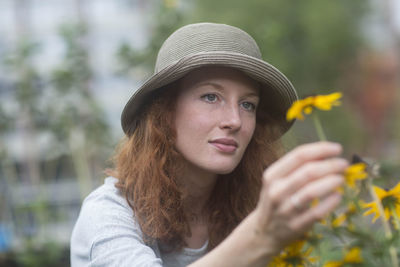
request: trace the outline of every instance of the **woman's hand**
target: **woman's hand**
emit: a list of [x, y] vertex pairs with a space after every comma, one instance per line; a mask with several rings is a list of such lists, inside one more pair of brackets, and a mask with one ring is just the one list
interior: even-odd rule
[[[339, 204], [341, 197], [335, 190], [345, 181], [342, 174], [348, 165], [346, 160], [338, 158], [342, 151], [341, 145], [325, 142], [320, 142], [300, 146], [287, 154], [268, 168], [263, 175], [263, 184], [258, 205], [254, 211], [246, 217], [238, 227], [218, 246], [191, 266], [238, 266], [243, 267], [247, 266], [258, 267], [264, 266], [288, 244], [306, 233], [316, 221], [321, 219]], [[311, 202], [315, 199], [319, 199], [319, 203], [311, 207]]]
[[[257, 234], [267, 242], [268, 249], [273, 253], [278, 253], [285, 246], [292, 241], [302, 236], [316, 221], [320, 220], [329, 213], [339, 204], [341, 197], [335, 190], [343, 183], [344, 179], [342, 174], [348, 165], [347, 161], [338, 157], [342, 151], [341, 145], [327, 142], [319, 142], [300, 146], [287, 154], [268, 168], [263, 175], [263, 185], [258, 205], [254, 212], [257, 219]], [[311, 202], [316, 199], [319, 200], [317, 204], [311, 206]]]

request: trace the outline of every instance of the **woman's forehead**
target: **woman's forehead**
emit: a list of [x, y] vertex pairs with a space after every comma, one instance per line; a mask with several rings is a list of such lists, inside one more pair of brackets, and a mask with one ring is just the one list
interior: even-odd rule
[[233, 68], [218, 66], [209, 66], [207, 67], [203, 67], [195, 70], [189, 73], [181, 79], [181, 86], [188, 87], [193, 86], [200, 83], [215, 82], [219, 80], [228, 80], [234, 82], [245, 84], [250, 90], [254, 90], [255, 93], [259, 94], [260, 85], [259, 83], [245, 74], [239, 70]]

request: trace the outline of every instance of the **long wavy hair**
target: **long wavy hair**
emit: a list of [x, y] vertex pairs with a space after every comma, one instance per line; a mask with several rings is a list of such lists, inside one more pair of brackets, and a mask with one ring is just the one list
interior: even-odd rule
[[[114, 156], [114, 168], [106, 173], [118, 178], [117, 186], [124, 194], [142, 230], [145, 242], [150, 243], [156, 241], [171, 250], [179, 250], [185, 246], [184, 236], [190, 236], [189, 217], [184, 211], [183, 190], [178, 181], [179, 174], [183, 167], [183, 158], [175, 148], [176, 133], [174, 127], [175, 101], [179, 92], [179, 81], [163, 89], [144, 105], [140, 118], [134, 129], [124, 138], [118, 147]], [[263, 112], [262, 100], [257, 113], [255, 131], [241, 161], [232, 173], [220, 176], [217, 180], [211, 195], [207, 203], [206, 208], [209, 237], [208, 249], [211, 250], [230, 234], [235, 227], [256, 207], [262, 183], [262, 171], [278, 158], [283, 151], [281, 141], [271, 140], [277, 129], [276, 125], [267, 113]]]

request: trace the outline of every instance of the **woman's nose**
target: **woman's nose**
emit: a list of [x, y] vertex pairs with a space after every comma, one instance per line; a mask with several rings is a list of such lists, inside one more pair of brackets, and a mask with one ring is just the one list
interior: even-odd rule
[[238, 105], [229, 105], [224, 107], [221, 116], [220, 128], [224, 129], [237, 130], [241, 128], [242, 122], [240, 115], [240, 111]]

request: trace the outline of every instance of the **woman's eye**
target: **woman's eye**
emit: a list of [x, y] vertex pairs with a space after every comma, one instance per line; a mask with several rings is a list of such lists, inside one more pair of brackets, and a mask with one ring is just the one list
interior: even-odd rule
[[202, 98], [208, 102], [215, 102], [217, 100], [217, 96], [214, 94], [205, 94], [207, 95], [203, 95]]
[[244, 102], [241, 104], [244, 109], [250, 111], [254, 111], [256, 108], [255, 104], [254, 104], [250, 102]]

